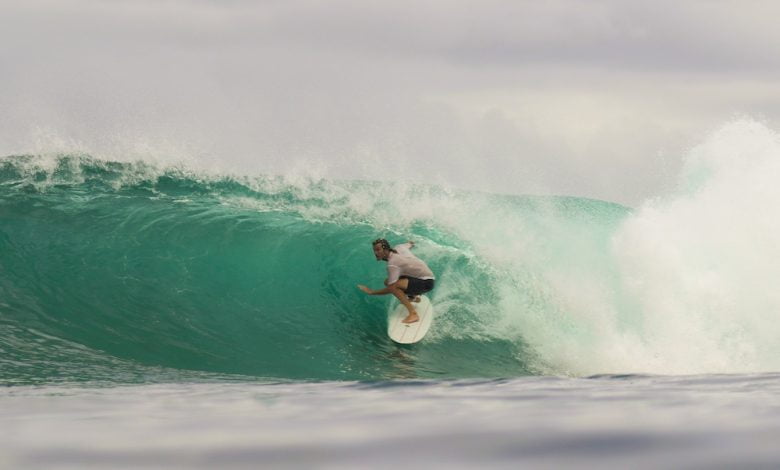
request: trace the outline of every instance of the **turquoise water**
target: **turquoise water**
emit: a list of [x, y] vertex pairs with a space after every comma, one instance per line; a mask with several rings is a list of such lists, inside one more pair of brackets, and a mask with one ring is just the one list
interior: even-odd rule
[[[496, 265], [476, 251], [469, 234], [460, 229], [485, 230], [501, 212], [525, 219], [524, 233], [506, 234], [514, 242], [525, 236], [529, 243], [552, 223], [561, 231], [545, 264], [559, 262], [573, 233], [566, 233], [563, 227], [588, 231], [578, 244], [596, 252], [604, 249], [608, 232], [627, 212], [623, 206], [573, 198], [535, 198], [447, 192], [439, 188], [353, 182], [310, 181], [291, 183], [281, 179], [204, 176], [183, 169], [159, 168], [146, 164], [100, 161], [85, 156], [9, 157], [0, 163], [0, 302], [4, 356], [0, 382], [19, 384], [59, 381], [156, 381], [183, 374], [238, 375], [259, 378], [337, 380], [411, 378], [506, 377], [534, 374], [547, 366], [532, 350], [508, 314], [544, 315], [557, 309], [531, 268]], [[380, 235], [398, 242], [416, 239], [419, 253], [437, 273], [440, 287], [431, 296], [438, 310], [437, 326], [425, 342], [414, 347], [398, 347], [385, 336], [385, 319], [390, 299], [365, 296], [356, 289], [356, 283], [382, 284], [385, 265], [374, 261], [369, 242]], [[420, 199], [425, 214], [408, 214], [396, 221], [390, 214], [398, 206]], [[517, 312], [506, 311], [504, 289], [516, 286]], [[460, 219], [465, 206], [483, 207], [483, 213], [467, 217], [467, 228]], [[442, 212], [432, 217], [436, 204]]]
[[[692, 160], [690, 174], [710, 176], [694, 178], [674, 196], [631, 209], [608, 202], [572, 197], [494, 195], [397, 182], [335, 181], [287, 176], [226, 175], [140, 162], [107, 161], [81, 155], [15, 156], [0, 159], [0, 254], [0, 383], [20, 384], [59, 382], [154, 382], [180, 376], [235, 376], [254, 379], [351, 380], [486, 378], [538, 375], [757, 373], [780, 370], [780, 326], [774, 319], [780, 305], [776, 290], [779, 224], [771, 215], [780, 205], [780, 193], [764, 181], [777, 164], [770, 144], [766, 155], [741, 166], [715, 158]], [[431, 266], [439, 279], [431, 297], [437, 312], [434, 328], [421, 344], [400, 348], [385, 336], [386, 315], [394, 302], [387, 297], [364, 296], [355, 285], [381, 286], [386, 273], [371, 253], [370, 241], [381, 236], [397, 243], [415, 239], [417, 254]]]

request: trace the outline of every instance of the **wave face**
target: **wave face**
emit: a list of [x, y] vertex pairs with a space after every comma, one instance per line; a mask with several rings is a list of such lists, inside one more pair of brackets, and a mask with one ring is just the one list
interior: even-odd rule
[[[503, 313], [506, 287], [516, 286], [524, 303], [532, 306], [543, 292], [521, 289], [535, 280], [533, 270], [508, 271], [476, 253], [470, 239], [489, 235], [504, 216], [515, 220], [550, 210], [586, 221], [589, 211], [600, 209], [610, 214], [623, 213], [619, 207], [589, 201], [519, 198], [449, 193], [436, 188], [373, 184], [203, 177], [178, 169], [158, 169], [149, 165], [99, 161], [86, 157], [64, 156], [53, 158], [16, 157], [4, 159], [0, 172], [2, 187], [1, 271], [0, 277], [5, 379], [87, 379], [142, 376], [186, 371], [297, 379], [369, 379], [395, 377], [512, 376], [532, 373], [535, 366], [518, 325], [507, 325]], [[385, 264], [374, 261], [369, 242], [379, 235], [401, 241], [416, 239], [420, 255], [436, 270], [441, 283], [432, 296], [439, 314], [435, 330], [425, 342], [411, 348], [397, 348], [385, 335], [385, 318], [390, 299], [365, 296], [356, 289], [357, 282], [381, 286]], [[505, 219], [510, 245], [528, 243], [533, 234]], [[498, 258], [518, 246], [494, 246]], [[539, 232], [545, 220], [537, 219]]]
[[[679, 195], [631, 210], [615, 204], [581, 198], [501, 196], [400, 183], [343, 182], [277, 177], [216, 176], [142, 163], [103, 161], [85, 156], [9, 157], [0, 160], [0, 377], [4, 383], [101, 380], [127, 382], [197, 377], [249, 377], [287, 379], [356, 379], [490, 377], [548, 374], [741, 372], [779, 369], [778, 323], [777, 268], [778, 197], [768, 175], [777, 174], [777, 136], [744, 124], [712, 139], [694, 152], [686, 182]], [[358, 282], [381, 287], [385, 265], [373, 260], [369, 241], [382, 235], [397, 243], [414, 238], [418, 255], [428, 262], [439, 278], [432, 298], [438, 314], [426, 341], [410, 347], [396, 346], [385, 335], [385, 317], [393, 302], [389, 298], [365, 296], [356, 289]], [[724, 147], [747, 137], [756, 143], [750, 161], [736, 166], [719, 157]]]

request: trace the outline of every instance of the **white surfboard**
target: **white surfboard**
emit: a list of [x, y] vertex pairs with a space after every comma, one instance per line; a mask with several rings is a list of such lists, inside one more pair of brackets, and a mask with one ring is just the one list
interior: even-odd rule
[[418, 322], [407, 324], [401, 322], [408, 315], [408, 311], [404, 305], [399, 303], [393, 311], [391, 311], [388, 317], [388, 334], [391, 339], [397, 343], [406, 344], [416, 343], [422, 339], [428, 331], [432, 323], [434, 315], [433, 307], [429, 299], [423, 295], [419, 303], [412, 303], [420, 318]]

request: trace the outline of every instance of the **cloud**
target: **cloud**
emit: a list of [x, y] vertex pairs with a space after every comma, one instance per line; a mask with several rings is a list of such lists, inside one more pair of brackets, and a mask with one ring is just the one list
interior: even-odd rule
[[678, 167], [687, 147], [738, 112], [776, 121], [780, 115], [777, 48], [780, 32], [772, 23], [780, 7], [773, 2], [639, 2], [605, 1], [500, 2], [432, 1], [427, 2], [297, 1], [33, 1], [4, 2], [0, 25], [0, 154], [46, 149], [45, 134], [112, 158], [131, 157], [140, 149], [160, 148], [179, 157], [189, 155], [195, 163], [240, 171], [281, 173], [324, 163], [326, 176], [356, 178], [413, 178], [493, 191], [563, 193], [636, 204], [662, 190]]

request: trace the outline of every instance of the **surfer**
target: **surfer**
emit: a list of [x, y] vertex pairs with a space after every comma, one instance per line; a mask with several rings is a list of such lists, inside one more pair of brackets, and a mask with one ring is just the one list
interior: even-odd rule
[[359, 289], [370, 295], [380, 295], [393, 294], [407, 309], [409, 314], [402, 323], [413, 323], [420, 320], [412, 302], [419, 302], [419, 295], [431, 291], [434, 287], [435, 278], [433, 273], [425, 263], [411, 253], [411, 249], [414, 245], [413, 241], [398, 245], [392, 248], [386, 239], [378, 239], [371, 243], [377, 261], [386, 261], [388, 276], [384, 283], [386, 287], [380, 290], [373, 290], [363, 285], [358, 285]]

